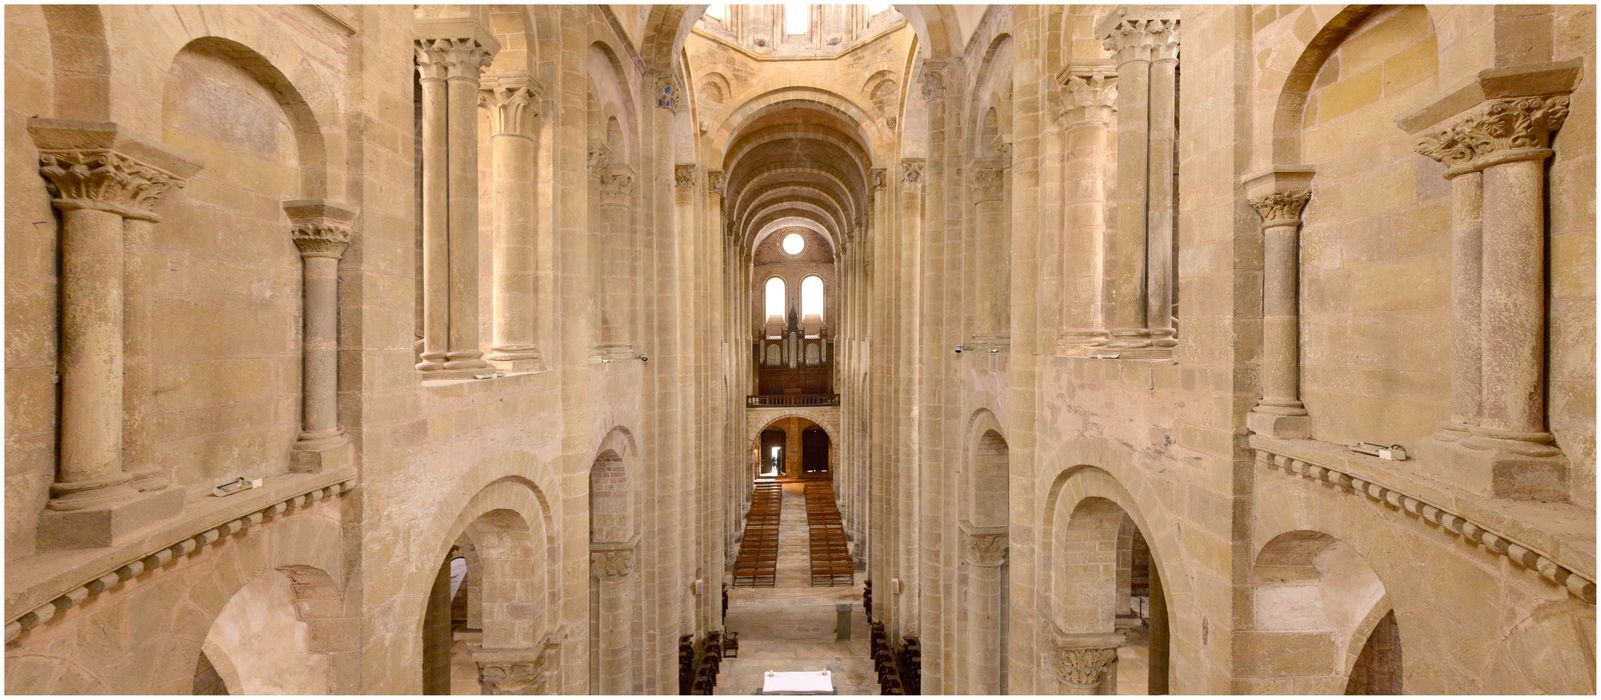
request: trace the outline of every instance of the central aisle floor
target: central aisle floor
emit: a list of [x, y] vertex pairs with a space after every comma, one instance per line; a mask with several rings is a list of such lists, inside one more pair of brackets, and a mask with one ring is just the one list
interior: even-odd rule
[[[748, 695], [760, 689], [765, 671], [832, 671], [836, 691], [842, 695], [876, 695], [879, 691], [869, 652], [868, 622], [861, 605], [863, 573], [858, 569], [855, 586], [810, 587], [810, 557], [804, 497], [801, 483], [784, 484], [780, 525], [777, 585], [773, 588], [731, 588], [726, 629], [739, 635], [739, 657], [723, 659], [715, 693], [721, 695]], [[851, 603], [852, 640], [835, 642], [836, 603]]]

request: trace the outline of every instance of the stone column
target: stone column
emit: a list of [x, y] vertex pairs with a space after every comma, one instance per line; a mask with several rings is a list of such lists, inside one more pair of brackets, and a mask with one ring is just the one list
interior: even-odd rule
[[1122, 632], [1105, 634], [1059, 635], [1051, 662], [1060, 686], [1061, 694], [1078, 695], [1116, 694], [1115, 680], [1116, 676], [1117, 649], [1125, 640]]
[[633, 571], [635, 562], [635, 544], [629, 543], [595, 543], [591, 545], [591, 564], [596, 580], [598, 621], [599, 629], [591, 630], [596, 639], [600, 658], [596, 660], [600, 685], [599, 689], [592, 689], [592, 693], [612, 695], [633, 693], [630, 648], [634, 643], [631, 625], [633, 598], [629, 593], [629, 577]]
[[[150, 145], [122, 138], [115, 123], [32, 119], [28, 126], [40, 153], [41, 171], [60, 217], [60, 389], [58, 471], [38, 527], [40, 549], [110, 546], [132, 530], [181, 509], [183, 497], [178, 489], [163, 489], [159, 479], [145, 486], [152, 491], [140, 494], [131, 484], [124, 460], [125, 300], [124, 296], [126, 220], [135, 220], [134, 237], [148, 238], [148, 223], [159, 220], [153, 210], [160, 198], [198, 170], [197, 166]], [[138, 333], [148, 334], [149, 286], [138, 285]], [[148, 335], [133, 345], [148, 348]], [[148, 389], [148, 365], [141, 377]]]
[[527, 74], [490, 74], [483, 79], [478, 103], [488, 111], [491, 126], [493, 215], [492, 226], [494, 246], [492, 286], [492, 345], [487, 359], [499, 368], [514, 371], [536, 370], [543, 365], [535, 341], [537, 215], [534, 189], [537, 158], [536, 132], [531, 123], [538, 116], [542, 87]]
[[1152, 42], [1149, 79], [1147, 236], [1149, 241], [1146, 249], [1147, 306], [1146, 317], [1153, 345], [1160, 347], [1175, 346], [1177, 286], [1175, 261], [1176, 251], [1175, 229], [1177, 204], [1176, 173], [1178, 34], [1178, 19], [1160, 20], [1148, 36], [1157, 40]]
[[[1103, 249], [1102, 301], [1104, 318], [1110, 332], [1110, 347], [1143, 348], [1153, 345], [1148, 319], [1149, 242], [1162, 246], [1163, 242], [1150, 239], [1152, 177], [1162, 170], [1152, 171], [1152, 119], [1170, 119], [1174, 113], [1172, 105], [1152, 105], [1153, 98], [1172, 99], [1171, 91], [1152, 92], [1152, 61], [1176, 56], [1178, 14], [1176, 8], [1161, 6], [1118, 7], [1097, 23], [1096, 32], [1106, 49], [1114, 52], [1117, 69], [1118, 136], [1115, 229], [1106, 237]], [[1157, 145], [1158, 156], [1164, 152], [1162, 143]], [[1171, 228], [1166, 243], [1171, 248]], [[1165, 202], [1171, 211], [1174, 202]]]
[[975, 321], [971, 337], [976, 345], [986, 346], [998, 343], [1009, 334], [1009, 328], [1002, 327], [1005, 315], [1003, 307], [1009, 297], [1005, 286], [1009, 284], [1001, 258], [1006, 250], [1005, 205], [1006, 163], [999, 156], [978, 161], [974, 165], [970, 182], [971, 203], [973, 207], [976, 275], [974, 287], [970, 292], [976, 305]]
[[[1107, 160], [1109, 126], [1117, 97], [1116, 78], [1102, 71], [1091, 69], [1068, 73], [1061, 84], [1065, 127], [1065, 145], [1062, 171], [1066, 190], [1066, 211], [1061, 250], [1063, 262], [1062, 281], [1064, 291], [1073, 288], [1075, 280], [1093, 280], [1095, 255], [1106, 235], [1105, 164]], [[1063, 325], [1058, 347], [1063, 351], [1105, 343], [1107, 334], [1104, 310], [1087, 303], [1066, 303], [1063, 309]]]
[[1001, 604], [1003, 580], [1002, 567], [1005, 562], [1008, 548], [1007, 528], [1003, 527], [977, 527], [964, 522], [962, 526], [964, 558], [968, 568], [968, 593], [966, 603], [969, 672], [964, 693], [978, 695], [997, 695], [1003, 692], [1002, 680], [1005, 672], [1001, 665], [1003, 639], [1001, 633], [1002, 618], [1006, 613]]
[[348, 437], [337, 422], [338, 362], [338, 264], [351, 239], [355, 211], [326, 200], [299, 200], [285, 202], [284, 209], [291, 223], [291, 236], [303, 259], [303, 323], [302, 428], [291, 454], [291, 470], [299, 472], [317, 472], [350, 464], [351, 456]]
[[1258, 434], [1282, 438], [1307, 438], [1311, 436], [1309, 415], [1299, 397], [1299, 237], [1302, 211], [1310, 198], [1311, 169], [1295, 167], [1282, 167], [1247, 179], [1245, 185], [1250, 204], [1261, 215], [1263, 244], [1262, 398], [1248, 416], [1248, 427]]
[[419, 22], [416, 56], [422, 94], [424, 285], [424, 348], [417, 368], [433, 378], [466, 378], [490, 368], [479, 346], [477, 283], [478, 199], [477, 166], [477, 106], [481, 72], [499, 48], [497, 42], [472, 21], [457, 20]]
[[[1545, 161], [1554, 154], [1549, 147], [1551, 136], [1565, 121], [1576, 70], [1559, 66], [1519, 76], [1480, 76], [1486, 98], [1444, 127], [1424, 132], [1417, 151], [1447, 165], [1452, 192], [1453, 278], [1452, 419], [1420, 449], [1420, 469], [1484, 495], [1499, 498], [1552, 501], [1567, 499], [1569, 465], [1546, 426], [1545, 399], [1546, 272], [1545, 267]], [[1513, 84], [1524, 90], [1549, 89], [1552, 94], [1502, 96], [1494, 90]], [[1428, 107], [1418, 116], [1402, 117], [1402, 125], [1434, 121]]]

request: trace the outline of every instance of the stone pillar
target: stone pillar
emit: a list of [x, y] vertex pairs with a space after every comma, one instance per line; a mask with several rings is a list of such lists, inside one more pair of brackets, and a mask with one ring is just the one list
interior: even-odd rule
[[[1175, 112], [1173, 104], [1153, 105], [1153, 99], [1173, 100], [1173, 91], [1166, 86], [1166, 66], [1158, 77], [1158, 90], [1153, 91], [1152, 61], [1176, 59], [1178, 14], [1176, 8], [1161, 6], [1118, 7], [1097, 23], [1096, 32], [1106, 49], [1114, 52], [1117, 69], [1118, 136], [1115, 229], [1106, 237], [1103, 249], [1102, 301], [1103, 315], [1110, 334], [1109, 347], [1140, 348], [1153, 346], [1148, 307], [1150, 244], [1169, 247], [1164, 259], [1171, 255], [1171, 226], [1167, 223], [1165, 242], [1151, 237], [1152, 179], [1164, 172], [1171, 178], [1171, 166], [1153, 169], [1153, 120], [1170, 120]], [[1166, 125], [1155, 128], [1169, 143], [1155, 143], [1155, 155], [1171, 157], [1171, 131]], [[1172, 184], [1164, 183], [1158, 189], [1157, 204], [1167, 206], [1169, 219], [1174, 202], [1167, 193]]]
[[477, 251], [478, 232], [477, 141], [477, 106], [481, 72], [499, 48], [495, 40], [472, 20], [419, 21], [416, 57], [422, 94], [424, 291], [424, 348], [417, 368], [433, 378], [466, 378], [490, 368], [478, 344]]
[[1003, 527], [977, 527], [964, 522], [962, 526], [964, 558], [968, 568], [968, 594], [965, 602], [968, 645], [968, 681], [962, 693], [978, 695], [995, 695], [1004, 693], [1003, 680], [1005, 669], [1001, 667], [1002, 647], [1006, 642], [1001, 633], [1002, 619], [1006, 612], [1001, 606], [1003, 581], [1002, 572], [1008, 549], [1007, 529]]
[[124, 329], [123, 342], [124, 363], [123, 426], [122, 450], [125, 468], [131, 475], [131, 484], [141, 492], [160, 490], [170, 483], [165, 468], [155, 464], [153, 448], [154, 375], [152, 321], [154, 271], [151, 252], [155, 221], [143, 218], [126, 218], [123, 224], [125, 242], [123, 276]]
[[1086, 634], [1058, 635], [1052, 662], [1062, 695], [1116, 695], [1115, 679], [1116, 675], [1117, 650], [1124, 640], [1123, 632], [1105, 634]]
[[629, 577], [633, 571], [635, 562], [635, 544], [630, 543], [595, 543], [591, 545], [591, 563], [597, 586], [597, 614], [599, 629], [591, 630], [596, 639], [599, 657], [596, 661], [600, 686], [591, 693], [612, 695], [629, 694], [633, 692], [630, 648], [635, 642], [631, 625], [633, 602], [633, 596], [629, 595]]
[[632, 357], [631, 342], [632, 328], [628, 311], [632, 281], [624, 269], [627, 265], [627, 239], [630, 233], [631, 208], [634, 198], [635, 173], [628, 165], [610, 163], [613, 155], [606, 145], [597, 145], [589, 151], [589, 166], [596, 195], [595, 219], [590, 225], [599, 233], [600, 247], [594, 252], [597, 288], [594, 293], [598, 300], [598, 351], [604, 358], [623, 359]]
[[1282, 438], [1307, 438], [1311, 436], [1308, 413], [1299, 397], [1299, 233], [1302, 211], [1309, 200], [1312, 171], [1306, 168], [1281, 167], [1247, 179], [1245, 185], [1250, 204], [1261, 215], [1263, 244], [1262, 398], [1248, 416], [1248, 427], [1258, 434]]
[[[1075, 280], [1093, 280], [1095, 255], [1106, 235], [1106, 216], [1105, 165], [1107, 158], [1109, 125], [1117, 97], [1116, 78], [1104, 72], [1091, 69], [1068, 73], [1061, 84], [1065, 127], [1065, 144], [1062, 170], [1066, 191], [1066, 211], [1061, 251], [1063, 261], [1062, 282], [1064, 290], [1072, 288]], [[1098, 309], [1088, 303], [1066, 303], [1063, 309], [1059, 351], [1070, 351], [1088, 345], [1105, 344], [1107, 336], [1104, 308]]]
[[[162, 196], [199, 170], [197, 166], [155, 147], [121, 137], [115, 123], [32, 119], [28, 126], [40, 153], [41, 172], [61, 217], [60, 238], [60, 389], [58, 469], [38, 530], [40, 549], [110, 546], [136, 528], [180, 510], [184, 498], [178, 489], [161, 488], [160, 478], [145, 485], [149, 493], [134, 489], [124, 463], [126, 312], [124, 293], [126, 221], [134, 220], [134, 238], [148, 239], [148, 224], [159, 220], [153, 210]], [[138, 284], [136, 348], [148, 349], [149, 286]], [[144, 410], [139, 418], [148, 420], [148, 400], [142, 395], [135, 400]], [[148, 390], [148, 364], [141, 387]]]
[[1003, 259], [1009, 248], [1005, 224], [1006, 208], [1005, 194], [1009, 158], [998, 156], [975, 162], [970, 183], [974, 222], [976, 280], [971, 292], [975, 299], [976, 311], [972, 337], [975, 344], [985, 346], [1000, 344], [1010, 334], [1006, 321], [1010, 281], [1006, 271], [1009, 262]]
[[[1545, 265], [1545, 160], [1553, 155], [1549, 140], [1567, 117], [1570, 93], [1578, 78], [1577, 63], [1483, 72], [1475, 85], [1399, 120], [1400, 126], [1420, 134], [1417, 151], [1446, 165], [1452, 193], [1453, 274], [1451, 419], [1419, 449], [1419, 469], [1485, 497], [1563, 502], [1568, 497], [1569, 463], [1547, 429], [1545, 409], [1545, 336], [1547, 285]], [[1482, 98], [1464, 111], [1462, 94]]]
[[488, 111], [491, 126], [493, 215], [492, 226], [494, 246], [492, 286], [492, 345], [487, 359], [499, 368], [514, 371], [536, 370], [543, 365], [535, 341], [537, 218], [534, 188], [537, 157], [536, 131], [531, 123], [538, 115], [543, 88], [526, 73], [488, 75], [483, 80], [478, 103]]
[[338, 366], [338, 264], [351, 239], [356, 212], [326, 200], [299, 200], [285, 202], [284, 209], [291, 223], [291, 236], [303, 259], [303, 325], [302, 428], [291, 454], [291, 470], [299, 472], [317, 472], [350, 464], [351, 452], [348, 437], [339, 426], [337, 414]]
[[1153, 37], [1149, 78], [1147, 238], [1145, 274], [1147, 278], [1147, 322], [1153, 345], [1160, 347], [1175, 346], [1177, 287], [1175, 260], [1176, 252], [1175, 228], [1177, 207], [1176, 157], [1177, 119], [1178, 20], [1173, 18], [1158, 22], [1159, 29], [1148, 35]]

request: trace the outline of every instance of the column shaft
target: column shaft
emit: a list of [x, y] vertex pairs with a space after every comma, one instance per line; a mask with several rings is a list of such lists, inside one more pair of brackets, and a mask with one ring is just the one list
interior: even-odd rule
[[1118, 127], [1116, 221], [1115, 232], [1106, 238], [1104, 249], [1103, 302], [1112, 345], [1120, 347], [1141, 347], [1149, 344], [1146, 322], [1146, 277], [1143, 269], [1146, 264], [1149, 139], [1149, 85], [1150, 61], [1134, 57], [1118, 64]]
[[154, 301], [153, 296], [151, 259], [154, 222], [140, 218], [129, 218], [123, 220], [124, 242], [123, 299], [124, 306], [123, 439], [122, 451], [125, 469], [132, 475], [134, 487], [142, 491], [164, 488], [169, 480], [164, 470], [156, 466], [153, 453], [152, 418], [154, 399], [153, 355], [151, 318]]
[[518, 134], [497, 134], [491, 138], [493, 154], [493, 228], [495, 251], [493, 262], [493, 342], [489, 360], [519, 368], [533, 365], [540, 358], [534, 342], [536, 297], [535, 284], [536, 254], [536, 228], [533, 191], [533, 170], [537, 149], [533, 139]]
[[1439, 437], [1450, 440], [1460, 438], [1478, 419], [1481, 401], [1481, 320], [1482, 233], [1481, 224], [1483, 197], [1482, 172], [1472, 171], [1458, 174], [1450, 179], [1452, 215], [1452, 255], [1451, 414]]
[[304, 344], [302, 406], [303, 416], [302, 440], [338, 435], [337, 414], [337, 302], [338, 258], [315, 256], [304, 258]]
[[474, 50], [453, 67], [447, 81], [448, 207], [448, 289], [449, 323], [445, 368], [469, 371], [488, 367], [479, 344], [478, 287], [478, 245], [479, 233], [477, 165], [477, 111], [480, 71], [487, 55]]
[[422, 109], [421, 119], [422, 159], [422, 193], [421, 212], [423, 244], [422, 248], [423, 348], [417, 368], [424, 371], [436, 371], [444, 368], [449, 342], [450, 309], [449, 278], [449, 186], [447, 94], [443, 65], [436, 62], [424, 62], [424, 50], [418, 50]]
[[1303, 410], [1298, 395], [1299, 361], [1298, 330], [1298, 222], [1276, 223], [1263, 229], [1264, 266], [1263, 277], [1263, 361], [1262, 366], [1263, 406]]
[[51, 509], [70, 510], [95, 505], [125, 495], [128, 490], [119, 486], [130, 480], [122, 462], [123, 394], [123, 216], [112, 211], [77, 207], [62, 210], [61, 267], [61, 368], [60, 460], [56, 483], [52, 487]]
[[1551, 441], [1545, 427], [1544, 390], [1545, 332], [1544, 211], [1544, 156], [1550, 153], [1541, 149], [1542, 156], [1501, 162], [1486, 168], [1483, 175], [1482, 334], [1482, 380], [1483, 393], [1481, 419], [1474, 432], [1489, 438], [1506, 438], [1542, 443]]
[[1149, 77], [1149, 156], [1147, 181], [1148, 193], [1146, 230], [1148, 238], [1146, 253], [1147, 301], [1146, 319], [1155, 346], [1174, 346], [1176, 301], [1175, 239], [1176, 181], [1176, 119], [1177, 57], [1159, 57], [1151, 63]]

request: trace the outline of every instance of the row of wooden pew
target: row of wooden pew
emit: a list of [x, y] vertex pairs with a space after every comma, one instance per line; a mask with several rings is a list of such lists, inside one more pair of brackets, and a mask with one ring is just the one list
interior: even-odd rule
[[730, 632], [725, 639], [721, 632], [709, 632], [703, 640], [697, 653], [691, 635], [684, 635], [679, 638], [679, 695], [712, 695], [715, 687], [723, 656], [738, 657], [738, 634]]
[[852, 585], [854, 581], [854, 568], [832, 485], [828, 482], [812, 482], [806, 484], [804, 491], [810, 547], [811, 585], [816, 586]]
[[776, 571], [782, 495], [782, 487], [776, 483], [760, 483], [755, 486], [752, 503], [740, 548], [732, 569], [734, 587], [774, 587], [776, 583]]

